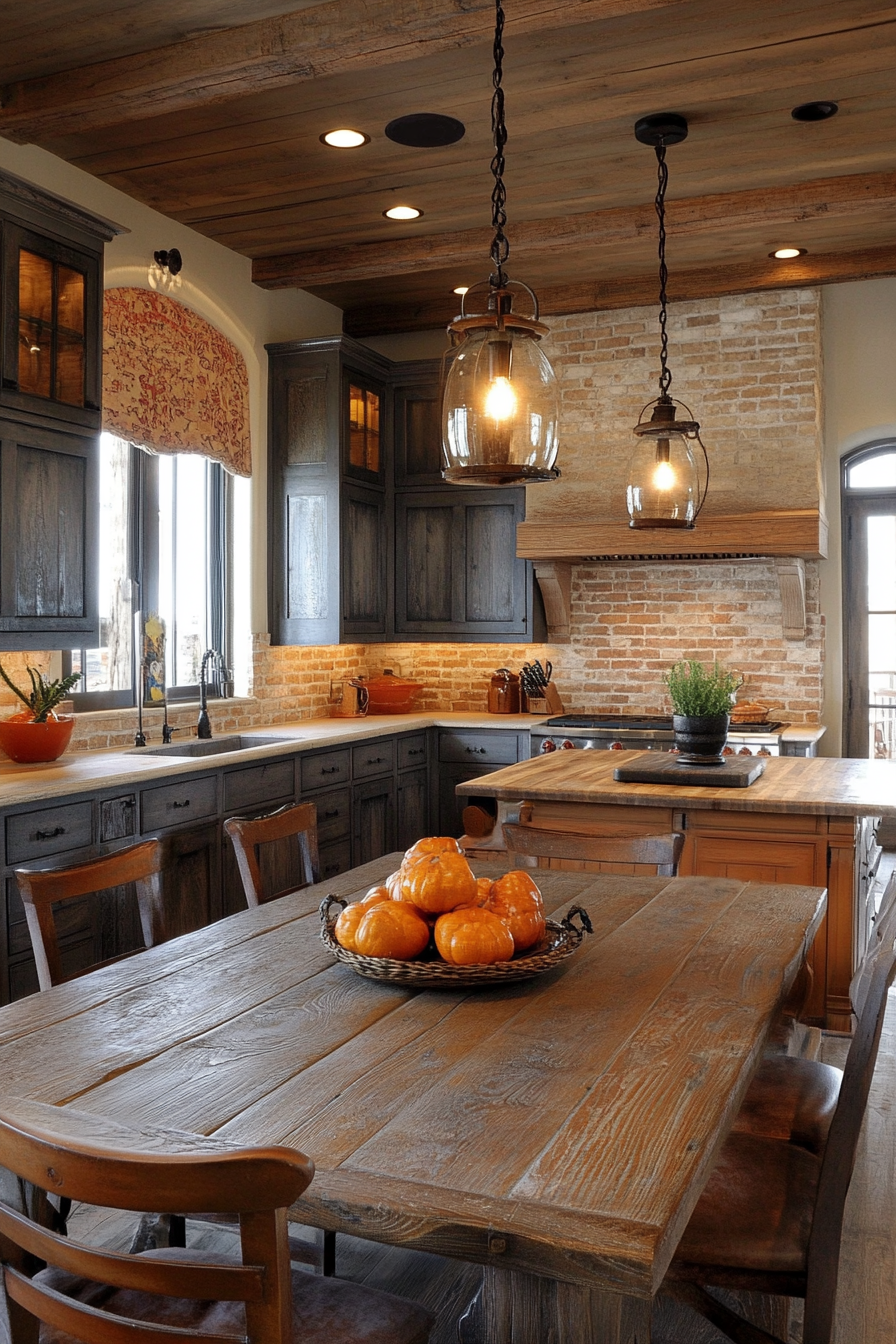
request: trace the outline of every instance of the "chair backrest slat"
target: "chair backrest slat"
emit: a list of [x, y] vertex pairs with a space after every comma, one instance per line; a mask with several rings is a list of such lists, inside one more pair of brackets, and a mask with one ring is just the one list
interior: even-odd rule
[[888, 991], [896, 975], [896, 955], [892, 937], [876, 961], [861, 1016], [847, 1057], [837, 1105], [824, 1151], [808, 1252], [806, 1307], [803, 1330], [803, 1344], [831, 1344], [840, 1245], [846, 1198], [855, 1163], [858, 1143], [877, 1057], [888, 999]]
[[518, 856], [545, 859], [596, 862], [651, 868], [659, 876], [674, 876], [684, 843], [684, 835], [679, 832], [651, 835], [609, 836], [588, 835], [506, 823], [502, 829], [509, 860], [512, 866], [516, 865]]
[[135, 887], [145, 947], [151, 947], [167, 940], [161, 889], [161, 874], [163, 863], [163, 846], [159, 840], [149, 840], [99, 858], [68, 867], [19, 868], [14, 872], [23, 903], [32, 944], [40, 989], [45, 990], [70, 978], [64, 975], [53, 907], [93, 894], [132, 883]]
[[[224, 822], [224, 829], [231, 838], [248, 906], [254, 907], [320, 880], [317, 834], [317, 812], [314, 804], [306, 803], [282, 808], [267, 816], [256, 818], [232, 817]], [[297, 839], [300, 862], [300, 879], [281, 891], [267, 891], [259, 856], [259, 846], [293, 838]]]

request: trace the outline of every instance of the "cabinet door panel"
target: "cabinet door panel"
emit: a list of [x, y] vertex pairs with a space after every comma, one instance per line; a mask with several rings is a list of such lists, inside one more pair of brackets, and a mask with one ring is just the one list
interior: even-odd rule
[[403, 773], [398, 778], [396, 792], [396, 847], [400, 850], [406, 850], [418, 840], [430, 833], [429, 820], [429, 792], [428, 771], [424, 768]]
[[514, 504], [488, 504], [466, 508], [466, 545], [465, 602], [464, 618], [466, 622], [487, 623], [513, 622], [517, 615], [515, 584], [515, 560], [517, 511]]
[[220, 825], [213, 823], [202, 827], [176, 832], [165, 837], [162, 880], [166, 927], [170, 938], [204, 927], [221, 916], [220, 855]]
[[[0, 631], [21, 633], [22, 640], [4, 641], [7, 647], [48, 647], [49, 636], [70, 632], [82, 643], [97, 636], [96, 549], [98, 494], [95, 439], [7, 424], [0, 427], [2, 462], [0, 468], [0, 528], [4, 542], [0, 562]], [[58, 649], [60, 641], [49, 640]]]
[[353, 865], [357, 866], [395, 850], [394, 794], [394, 782], [392, 777], [381, 781], [374, 781], [354, 786], [352, 802], [354, 827], [353, 844]]
[[701, 876], [714, 876], [769, 883], [814, 884], [816, 880], [816, 864], [817, 848], [814, 843], [799, 843], [792, 840], [775, 841], [765, 837], [758, 837], [754, 840], [742, 838], [703, 837], [698, 834], [692, 837], [694, 849], [694, 871]]
[[397, 565], [397, 575], [399, 583], [398, 610], [402, 612], [402, 623], [436, 622], [449, 623], [453, 620], [454, 573], [457, 542], [456, 510], [451, 502], [408, 507], [403, 518], [403, 549], [405, 563]]
[[441, 405], [438, 362], [422, 361], [416, 366], [398, 367], [395, 372], [396, 383], [394, 394], [395, 481], [398, 486], [420, 486], [442, 484]]
[[343, 629], [346, 634], [385, 635], [390, 606], [387, 591], [389, 537], [387, 523], [385, 495], [346, 486], [343, 503], [343, 593]]

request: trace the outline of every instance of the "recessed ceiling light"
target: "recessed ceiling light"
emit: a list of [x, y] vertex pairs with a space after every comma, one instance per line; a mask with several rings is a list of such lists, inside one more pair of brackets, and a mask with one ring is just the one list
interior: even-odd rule
[[835, 115], [839, 109], [839, 105], [833, 101], [815, 101], [802, 104], [794, 108], [791, 113], [793, 119], [802, 122], [816, 122], [826, 120]]
[[397, 220], [412, 220], [421, 217], [423, 213], [420, 209], [411, 206], [403, 205], [396, 205], [382, 212], [386, 218]]
[[394, 142], [410, 147], [429, 148], [450, 145], [460, 140], [465, 135], [465, 126], [461, 121], [447, 115], [430, 113], [417, 113], [403, 116], [390, 121], [385, 128], [385, 135]]
[[320, 136], [321, 142], [333, 147], [344, 148], [354, 148], [370, 142], [370, 136], [355, 130], [347, 128], [343, 128], [330, 131]]
[[469, 290], [469, 286], [458, 286], [453, 289], [453, 293], [462, 296], [466, 294]]
[[790, 260], [807, 254], [807, 248], [791, 247], [781, 247], [768, 254], [771, 258], [782, 260]]

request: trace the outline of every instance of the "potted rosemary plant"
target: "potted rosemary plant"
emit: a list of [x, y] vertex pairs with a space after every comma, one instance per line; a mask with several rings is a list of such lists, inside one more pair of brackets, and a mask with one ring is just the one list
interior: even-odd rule
[[13, 760], [20, 763], [52, 762], [64, 753], [71, 738], [74, 725], [74, 715], [56, 715], [56, 708], [81, 677], [78, 673], [59, 680], [47, 681], [39, 670], [32, 667], [26, 668], [31, 684], [31, 694], [22, 691], [11, 679], [0, 664], [0, 677], [25, 706], [24, 710], [0, 722], [0, 748]]
[[673, 730], [681, 764], [721, 765], [730, 719], [730, 710], [734, 694], [742, 680], [716, 661], [709, 667], [696, 659], [676, 661], [665, 675], [664, 680], [673, 708]]

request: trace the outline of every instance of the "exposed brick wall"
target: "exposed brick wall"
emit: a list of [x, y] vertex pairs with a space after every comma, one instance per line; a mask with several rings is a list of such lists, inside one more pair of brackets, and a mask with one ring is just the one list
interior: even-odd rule
[[[686, 402], [700, 423], [711, 461], [712, 479], [706, 509], [716, 514], [819, 505], [822, 488], [820, 293], [815, 288], [672, 303], [669, 308], [669, 361], [673, 372], [672, 395]], [[658, 394], [659, 346], [656, 310], [643, 307], [550, 318], [551, 335], [543, 342], [561, 386], [561, 481], [527, 489], [527, 518], [626, 518], [625, 488], [628, 460], [634, 440], [631, 431], [643, 406]]]

